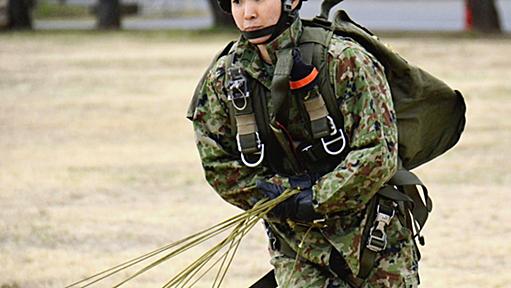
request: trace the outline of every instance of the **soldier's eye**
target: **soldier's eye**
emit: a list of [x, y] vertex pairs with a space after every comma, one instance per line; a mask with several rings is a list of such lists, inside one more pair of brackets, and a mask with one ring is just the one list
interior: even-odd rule
[[232, 0], [231, 2], [234, 4], [239, 4], [240, 2], [240, 0]]

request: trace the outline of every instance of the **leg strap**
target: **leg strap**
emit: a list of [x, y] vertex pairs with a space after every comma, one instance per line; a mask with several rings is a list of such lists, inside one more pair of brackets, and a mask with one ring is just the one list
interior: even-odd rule
[[[395, 212], [398, 211], [398, 216], [402, 224], [412, 231], [417, 232], [413, 239], [417, 236], [421, 245], [424, 245], [424, 240], [420, 233], [425, 224], [429, 214], [432, 209], [432, 202], [427, 189], [419, 178], [411, 172], [403, 169], [399, 169], [389, 182], [385, 185], [369, 203], [367, 209], [367, 222], [363, 233], [364, 245], [361, 249], [360, 258], [360, 270], [357, 278], [366, 279], [372, 270], [378, 253], [386, 249], [386, 234], [383, 228], [387, 226]], [[387, 206], [390, 199], [395, 205], [391, 207]], [[420, 185], [422, 192], [422, 197], [418, 188]]]

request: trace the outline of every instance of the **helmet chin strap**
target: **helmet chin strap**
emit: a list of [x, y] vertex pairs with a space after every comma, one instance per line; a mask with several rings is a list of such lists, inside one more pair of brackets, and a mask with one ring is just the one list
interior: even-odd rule
[[292, 10], [291, 0], [282, 1], [282, 12], [278, 21], [275, 25], [274, 25], [257, 30], [251, 31], [241, 31], [241, 34], [248, 40], [252, 40], [256, 39], [270, 35], [271, 37], [267, 40], [261, 44], [266, 44], [270, 42], [276, 38], [285, 30], [289, 27], [297, 16], [297, 12]]

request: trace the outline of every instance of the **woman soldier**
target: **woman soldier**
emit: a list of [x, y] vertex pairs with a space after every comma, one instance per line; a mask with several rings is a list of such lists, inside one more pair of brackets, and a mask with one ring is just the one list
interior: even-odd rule
[[276, 281], [280, 287], [416, 287], [418, 283], [418, 255], [411, 231], [402, 225], [396, 203], [381, 197], [375, 202], [377, 193], [396, 171], [398, 163], [396, 118], [389, 87], [381, 64], [357, 43], [348, 38], [334, 35], [328, 29], [312, 27], [297, 16], [303, 0], [218, 0], [221, 8], [232, 16], [242, 35], [233, 45], [226, 47], [207, 72], [198, 86], [188, 116], [193, 122], [197, 145], [207, 181], [223, 199], [242, 209], [251, 209], [259, 200], [276, 198], [286, 189], [299, 192], [273, 209], [266, 217], [265, 222], [270, 241], [270, 255]]

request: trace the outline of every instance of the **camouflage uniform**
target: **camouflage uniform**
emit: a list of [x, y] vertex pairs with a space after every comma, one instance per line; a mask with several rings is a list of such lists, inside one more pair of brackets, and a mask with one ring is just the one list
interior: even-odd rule
[[[347, 38], [334, 36], [328, 51], [328, 69], [345, 123], [344, 129], [349, 137], [351, 150], [345, 159], [332, 171], [321, 177], [313, 187], [315, 210], [321, 214], [337, 215], [329, 219], [327, 227], [310, 227], [289, 222], [284, 223], [270, 222], [271, 230], [298, 255], [297, 260], [276, 248], [270, 249], [271, 260], [279, 287], [349, 287], [347, 283], [328, 271], [329, 258], [333, 249], [339, 251], [354, 276], [359, 272], [359, 257], [366, 214], [364, 208], [379, 189], [395, 172], [397, 167], [397, 135], [396, 118], [388, 85], [381, 65], [358, 44]], [[289, 183], [287, 179], [273, 173], [269, 168], [262, 165], [255, 168], [246, 167], [241, 163], [235, 140], [236, 128], [231, 120], [225, 86], [226, 57], [221, 57], [209, 71], [206, 80], [200, 90], [200, 95], [192, 118], [199, 152], [207, 180], [223, 199], [243, 209], [247, 209], [266, 196], [255, 187], [256, 180], [263, 179], [288, 188]], [[414, 287], [418, 285], [417, 254], [410, 232], [395, 216], [387, 228], [388, 240], [387, 249], [379, 254], [372, 272], [362, 287]], [[270, 90], [274, 67], [262, 61], [256, 47], [241, 37], [232, 50], [247, 74]], [[302, 23], [298, 18], [290, 27], [268, 45], [270, 56], [275, 64], [277, 50], [293, 46], [302, 33]], [[305, 133], [303, 116], [297, 107], [297, 101], [290, 95], [288, 130], [294, 139], [304, 139]]]

